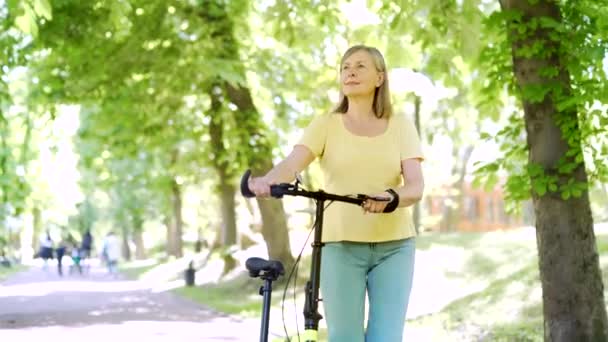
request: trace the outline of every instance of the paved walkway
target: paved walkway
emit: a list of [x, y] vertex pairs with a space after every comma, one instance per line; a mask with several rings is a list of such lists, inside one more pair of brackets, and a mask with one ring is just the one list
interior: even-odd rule
[[5, 341], [25, 340], [30, 341], [95, 342], [144, 341], [148, 342], [163, 341], [259, 341], [259, 320], [245, 320], [218, 313], [168, 292], [157, 292], [145, 283], [107, 275], [104, 269], [93, 267], [90, 274], [58, 276], [54, 268], [45, 271], [38, 267], [34, 267], [29, 270], [15, 275], [0, 284], [0, 340]]

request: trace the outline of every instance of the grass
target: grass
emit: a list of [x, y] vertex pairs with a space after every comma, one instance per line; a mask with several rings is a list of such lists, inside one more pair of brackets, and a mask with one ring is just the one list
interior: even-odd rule
[[13, 265], [10, 267], [0, 266], [0, 282], [4, 281], [5, 280], [10, 276], [16, 273], [23, 271], [27, 269], [27, 267], [23, 265], [15, 264], [17, 265]]
[[[208, 307], [220, 312], [250, 317], [260, 315], [262, 308], [262, 297], [259, 293], [259, 289], [263, 284], [262, 280], [248, 277], [246, 273], [241, 273], [228, 280], [224, 280], [220, 283], [211, 283], [190, 287], [184, 286], [176, 288], [174, 292], [182, 296], [203, 304]], [[131, 279], [145, 280], [153, 273], [162, 274], [161, 281], [172, 281], [180, 278], [183, 273], [181, 266], [168, 267], [157, 259], [151, 259], [144, 261], [135, 261], [121, 264], [119, 268], [121, 272]], [[279, 303], [282, 297], [286, 279], [281, 277], [280, 281], [273, 282], [272, 303]], [[222, 259], [213, 254], [208, 260], [215, 261]], [[298, 278], [303, 282], [302, 270], [300, 270]], [[197, 278], [201, 277], [201, 273], [197, 273]]]
[[[423, 236], [418, 245], [419, 254], [428, 253], [427, 265], [417, 263], [417, 267], [429, 267], [440, 268], [444, 278], [437, 277], [439, 291], [453, 291], [456, 295], [445, 302], [444, 306], [432, 313], [408, 319], [406, 333], [414, 335], [420, 340], [447, 341], [542, 341], [542, 317], [540, 287], [537, 263], [535, 239], [533, 231], [510, 231], [508, 232], [476, 233], [454, 233], [443, 236], [439, 234]], [[412, 300], [416, 300], [416, 295], [428, 295], [430, 299], [436, 292], [426, 294], [422, 290], [421, 293], [412, 293]], [[432, 261], [445, 259], [444, 263]]]
[[[211, 284], [193, 287], [183, 287], [173, 290], [178, 294], [202, 304], [220, 312], [236, 315], [247, 318], [260, 319], [262, 310], [262, 296], [258, 294], [259, 289], [263, 282], [258, 279], [252, 279], [243, 274], [233, 279], [216, 284]], [[285, 281], [273, 283], [272, 301], [273, 305], [273, 310], [271, 314], [272, 320], [271, 328], [275, 331], [283, 331], [280, 309], [279, 309], [285, 286]], [[297, 301], [299, 309], [298, 315], [301, 312], [303, 299], [302, 292], [302, 287], [298, 285], [296, 302]], [[288, 323], [288, 332], [290, 333], [292, 341], [299, 341], [295, 335], [294, 326]], [[320, 328], [318, 336], [320, 341], [327, 341], [326, 329]], [[293, 288], [290, 286], [288, 290], [288, 294], [286, 301], [291, 302], [293, 299], [292, 294]], [[285, 308], [285, 315], [293, 316], [293, 310], [290, 308]], [[273, 339], [270, 342], [284, 342], [283, 338]], [[304, 320], [300, 318], [300, 326]], [[304, 332], [300, 327], [300, 334]]]
[[[504, 341], [541, 342], [543, 338], [542, 294], [540, 286], [535, 236], [533, 228], [503, 232], [473, 233], [426, 234], [419, 237], [417, 243], [416, 275], [405, 332], [407, 340], [426, 341]], [[212, 308], [217, 311], [259, 320], [262, 307], [262, 298], [257, 291], [263, 282], [259, 279], [252, 279], [242, 272], [234, 276], [194, 287], [183, 287], [173, 290], [178, 294]], [[304, 298], [302, 290], [309, 273], [310, 256], [305, 256], [301, 262], [296, 293], [297, 308], [293, 307], [293, 285], [289, 286], [285, 316], [292, 320], [287, 322], [290, 334], [295, 333], [295, 326], [301, 327], [303, 322], [302, 313]], [[604, 284], [608, 284], [608, 229], [596, 232], [597, 244]], [[276, 329], [282, 330], [281, 313], [281, 302], [285, 283], [274, 283], [271, 316]], [[141, 265], [125, 269], [129, 274], [139, 276], [153, 269], [156, 265]], [[320, 340], [326, 338], [323, 320], [320, 331]], [[292, 319], [298, 315], [297, 325]]]
[[[410, 328], [434, 332], [433, 341], [515, 341], [532, 342], [543, 341], [543, 328], [542, 295], [540, 285], [536, 244], [533, 231], [527, 235], [518, 231], [500, 233], [466, 233], [443, 237], [428, 236], [423, 239], [422, 248], [430, 251], [447, 247], [460, 248], [460, 257], [463, 261], [462, 268], [455, 270], [449, 270], [445, 273], [449, 279], [460, 280], [462, 284], [471, 283], [483, 284], [479, 289], [452, 301], [442, 309], [432, 314], [411, 319], [407, 323]], [[604, 284], [608, 284], [608, 235], [605, 230], [596, 231], [597, 244]], [[604, 295], [608, 299], [608, 291]]]
[[[262, 311], [262, 303], [263, 297], [259, 294], [260, 288], [265, 282], [258, 278], [251, 278], [245, 272], [241, 272], [227, 280], [216, 283], [212, 283], [191, 287], [184, 287], [176, 289], [176, 292], [181, 295], [203, 304], [217, 311], [249, 317], [259, 316]], [[289, 270], [285, 270], [287, 274], [272, 283], [272, 295], [271, 302], [274, 308], [278, 308], [284, 296], [287, 278]], [[298, 297], [303, 297], [303, 293], [304, 285], [308, 278], [309, 271], [310, 257], [306, 255], [301, 262], [301, 266], [298, 270], [298, 279], [295, 292]], [[292, 279], [287, 289], [286, 300], [293, 300], [294, 287]], [[296, 298], [296, 301], [301, 299]]]
[[119, 264], [119, 268], [120, 272], [126, 275], [132, 279], [140, 279], [142, 275], [158, 266], [159, 264], [156, 260], [151, 260], [143, 263], [141, 262], [131, 262]]
[[[413, 336], [410, 340], [452, 341], [456, 340], [467, 341], [475, 338], [490, 337], [494, 341], [537, 341], [542, 335], [542, 311], [540, 307], [540, 298], [528, 295], [538, 282], [538, 271], [536, 266], [535, 241], [527, 236], [527, 240], [510, 233], [455, 233], [449, 234], [430, 234], [419, 237], [417, 244], [418, 254], [427, 254], [426, 258], [417, 261], [417, 269], [433, 268], [439, 270], [440, 279], [430, 279], [439, 283], [444, 280], [457, 287], [476, 284], [470, 293], [454, 297], [441, 309], [430, 314], [410, 318], [407, 324], [414, 331], [424, 330], [424, 336], [420, 338]], [[177, 293], [221, 312], [259, 319], [262, 305], [258, 290], [262, 282], [258, 279], [250, 279], [244, 275], [226, 281], [194, 287], [176, 289]], [[310, 256], [303, 259], [298, 275], [298, 289], [296, 295], [298, 326], [302, 324], [301, 312], [303, 303], [302, 287], [309, 274]], [[284, 284], [275, 284], [273, 295], [273, 320], [280, 320], [280, 306]], [[290, 305], [285, 314], [294, 317], [292, 289], [290, 285], [288, 299]], [[321, 325], [320, 340], [326, 338], [326, 332]], [[289, 321], [290, 333], [294, 332], [296, 324]], [[502, 324], [496, 322], [514, 322]], [[450, 262], [441, 263], [442, 259]], [[429, 296], [435, 295], [426, 291]]]
[[[235, 314], [247, 317], [256, 317], [260, 315], [262, 308], [262, 297], [258, 293], [261, 282], [253, 281], [243, 277], [239, 277], [228, 282], [224, 282], [219, 284], [212, 284], [190, 287], [182, 287], [175, 290], [178, 294], [203, 304], [217, 311], [230, 314]], [[272, 300], [275, 302], [279, 300], [278, 291], [274, 291]]]

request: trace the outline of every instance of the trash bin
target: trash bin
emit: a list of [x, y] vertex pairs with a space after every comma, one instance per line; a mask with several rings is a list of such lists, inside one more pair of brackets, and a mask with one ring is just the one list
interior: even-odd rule
[[185, 270], [184, 274], [185, 278], [185, 282], [187, 286], [194, 286], [195, 282], [195, 270], [193, 267], [193, 262], [192, 260], [189, 264], [188, 268]]

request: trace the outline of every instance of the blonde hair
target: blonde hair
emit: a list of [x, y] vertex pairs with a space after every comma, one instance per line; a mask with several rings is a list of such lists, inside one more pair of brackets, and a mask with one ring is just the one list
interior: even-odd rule
[[[377, 118], [390, 118], [393, 112], [390, 95], [387, 70], [384, 58], [377, 48], [363, 45], [356, 45], [349, 48], [344, 54], [340, 63], [340, 69], [341, 71], [345, 60], [355, 53], [362, 50], [368, 52], [371, 56], [377, 71], [384, 73], [384, 78], [382, 84], [375, 89], [372, 110]], [[339, 103], [333, 111], [335, 113], [346, 113], [348, 109], [348, 99], [341, 90], [340, 95]]]

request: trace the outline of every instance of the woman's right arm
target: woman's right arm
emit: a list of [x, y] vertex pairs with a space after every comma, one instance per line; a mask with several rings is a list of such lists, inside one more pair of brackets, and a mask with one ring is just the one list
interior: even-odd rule
[[265, 175], [261, 177], [253, 177], [249, 179], [249, 188], [256, 196], [263, 197], [270, 196], [270, 185], [282, 183], [288, 183], [294, 180], [297, 174], [306, 168], [315, 158], [315, 156], [308, 147], [301, 145], [296, 145], [290, 154], [273, 168]]

